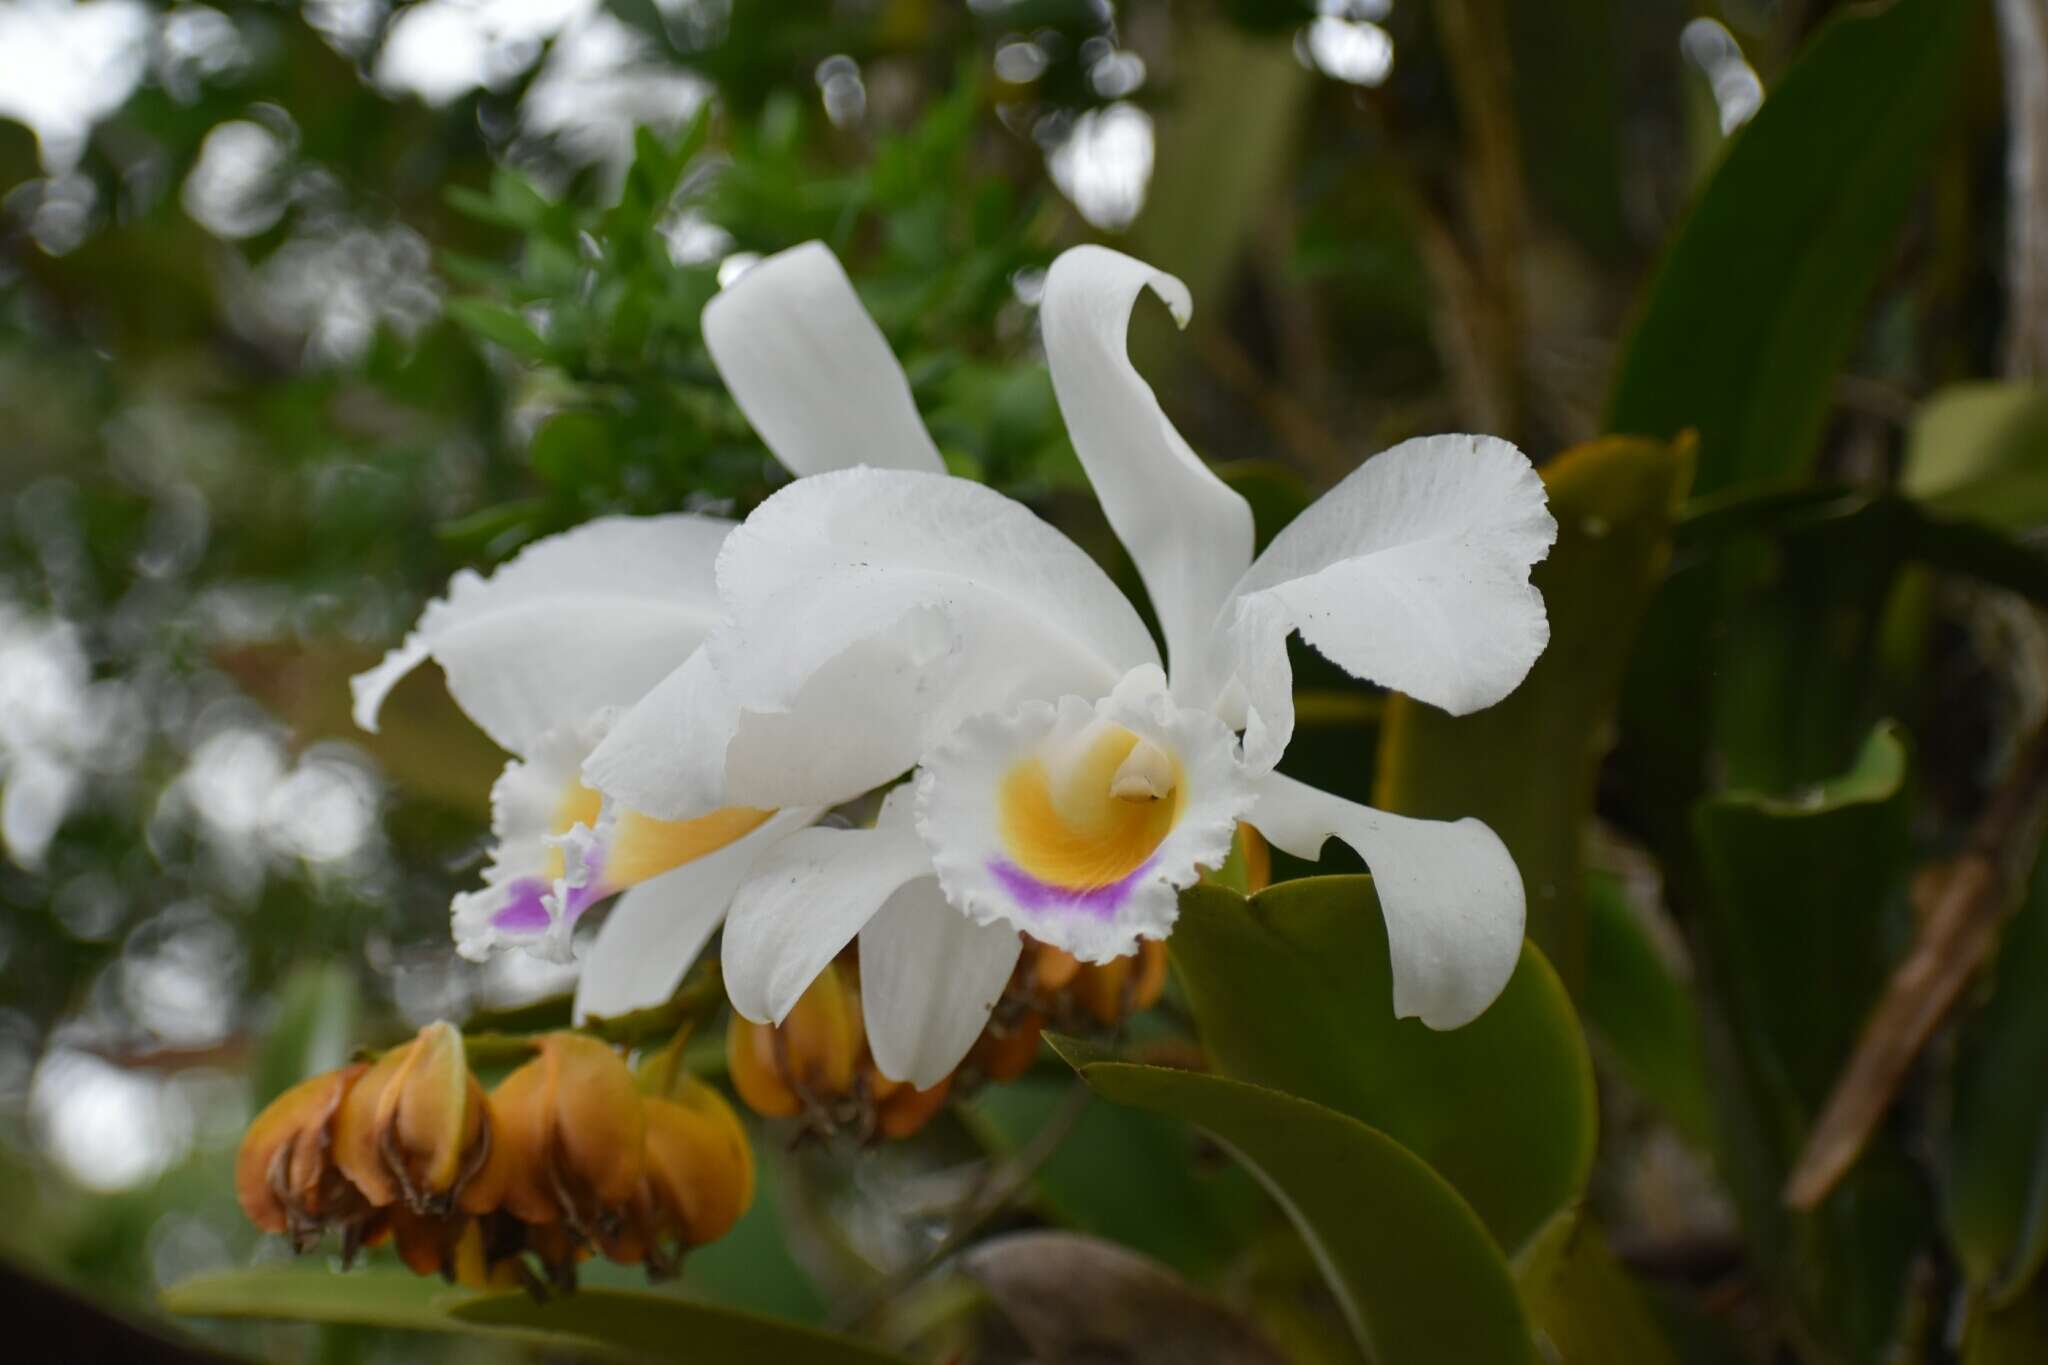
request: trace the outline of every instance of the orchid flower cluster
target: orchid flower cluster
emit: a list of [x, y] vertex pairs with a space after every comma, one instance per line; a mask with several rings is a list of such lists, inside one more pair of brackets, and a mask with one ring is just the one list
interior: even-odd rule
[[[1544, 605], [1529, 576], [1556, 536], [1540, 478], [1514, 446], [1482, 435], [1414, 439], [1369, 459], [1255, 554], [1250, 506], [1193, 454], [1127, 356], [1127, 322], [1148, 289], [1185, 325], [1192, 302], [1180, 281], [1100, 246], [1068, 250], [1047, 273], [1040, 322], [1053, 385], [1077, 454], [1148, 593], [1165, 649], [1101, 566], [1022, 504], [946, 471], [901, 369], [832, 253], [814, 242], [762, 261], [716, 296], [703, 314], [704, 339], [732, 396], [794, 479], [739, 523], [693, 514], [601, 519], [532, 545], [489, 577], [463, 572], [379, 667], [355, 679], [356, 717], [368, 729], [397, 679], [432, 658], [464, 711], [513, 756], [492, 791], [494, 848], [483, 886], [454, 903], [457, 946], [474, 958], [512, 947], [567, 960], [580, 916], [616, 897], [582, 960], [576, 1016], [611, 1015], [665, 1001], [722, 923], [721, 964], [733, 1009], [755, 1025], [780, 1025], [842, 954], [857, 954], [859, 1032], [879, 1075], [924, 1092], [942, 1083], [974, 1048], [1028, 945], [1101, 966], [1170, 934], [1182, 890], [1225, 861], [1242, 824], [1288, 852], [1313, 859], [1332, 836], [1356, 849], [1375, 876], [1392, 958], [1395, 1012], [1443, 1029], [1468, 1023], [1501, 992], [1518, 961], [1526, 913], [1522, 880], [1501, 840], [1481, 822], [1408, 819], [1335, 797], [1277, 772], [1295, 726], [1288, 641], [1293, 634], [1351, 674], [1459, 714], [1492, 705], [1519, 684], [1549, 639]], [[820, 821], [881, 792], [871, 828]]]

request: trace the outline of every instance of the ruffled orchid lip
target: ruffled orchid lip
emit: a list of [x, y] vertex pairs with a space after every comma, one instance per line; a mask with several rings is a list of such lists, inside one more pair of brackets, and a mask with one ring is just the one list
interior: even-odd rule
[[[495, 928], [515, 933], [544, 934], [554, 925], [554, 917], [547, 902], [556, 895], [556, 882], [525, 875], [504, 885], [505, 905], [490, 916], [490, 924]], [[587, 909], [604, 899], [615, 889], [603, 885], [601, 875], [604, 861], [602, 845], [594, 844], [586, 852], [583, 862], [584, 875], [580, 882], [571, 884], [562, 900], [562, 916], [572, 926]]]
[[1156, 867], [1158, 860], [1156, 854], [1118, 880], [1103, 885], [1081, 888], [1066, 887], [1039, 879], [1012, 862], [1000, 859], [987, 862], [987, 870], [1010, 894], [1019, 908], [1029, 912], [1078, 911], [1104, 921], [1112, 920], [1133, 892]]
[[977, 717], [927, 760], [918, 784], [918, 828], [949, 901], [982, 925], [1004, 922], [1085, 961], [1104, 961], [1130, 952], [1144, 939], [1165, 937], [1177, 915], [1178, 889], [1194, 882], [1200, 867], [1220, 861], [1250, 796], [1239, 770], [1235, 738], [1212, 713], [1175, 706], [1161, 669], [1149, 664], [1127, 673], [1108, 696], [1092, 702], [1070, 695], [1057, 704], [1027, 703], [1010, 714]]

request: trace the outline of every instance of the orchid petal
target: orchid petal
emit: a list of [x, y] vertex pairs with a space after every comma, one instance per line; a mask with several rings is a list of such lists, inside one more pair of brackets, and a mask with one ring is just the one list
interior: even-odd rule
[[891, 896], [858, 935], [862, 996], [869, 1046], [882, 1075], [927, 1090], [949, 1075], [973, 1046], [1005, 988], [1022, 949], [1021, 937], [1008, 925], [979, 925], [951, 907], [935, 878], [927, 877], [908, 882]]
[[761, 260], [710, 301], [701, 317], [704, 341], [727, 387], [760, 436], [786, 467], [800, 476], [857, 465], [943, 472], [944, 464], [917, 411], [906, 376], [833, 253], [815, 240]]
[[719, 850], [663, 874], [623, 893], [608, 912], [585, 956], [575, 998], [574, 1017], [579, 1026], [590, 1016], [613, 1016], [667, 1003], [725, 915], [736, 890], [765, 850], [816, 818], [816, 810], [782, 811], [753, 832]]
[[1246, 572], [1225, 609], [1206, 674], [1227, 718], [1247, 729], [1247, 762], [1268, 769], [1291, 735], [1294, 714], [1284, 640], [1293, 631], [1348, 672], [1461, 715], [1491, 705], [1518, 685], [1549, 640], [1542, 596], [1529, 580], [1530, 567], [1544, 556], [1557, 535], [1542, 484], [1526, 457], [1507, 442], [1483, 436], [1439, 436], [1405, 442], [1366, 462], [1292, 522]]
[[1162, 410], [1156, 396], [1129, 360], [1125, 338], [1131, 313], [1141, 293], [1150, 287], [1184, 327], [1192, 304], [1183, 282], [1126, 256], [1098, 246], [1080, 246], [1063, 253], [1048, 271], [1041, 308], [1044, 342], [1055, 391], [1072, 441], [1114, 531], [1132, 556], [1155, 607], [1176, 669], [1198, 663], [1230, 587], [1251, 561], [1254, 529], [1250, 507], [1196, 456]]
[[1400, 817], [1350, 802], [1276, 773], [1259, 779], [1257, 803], [1246, 818], [1271, 844], [1299, 857], [1316, 859], [1327, 837], [1337, 837], [1360, 854], [1372, 872], [1388, 935], [1396, 1017], [1417, 1017], [1436, 1030], [1458, 1028], [1480, 1015], [1505, 988], [1519, 960], [1526, 917], [1525, 889], [1513, 859], [1497, 835], [1476, 818], [1445, 822]]
[[821, 972], [901, 886], [931, 874], [930, 857], [914, 834], [903, 830], [850, 830], [815, 828], [796, 832], [762, 857], [733, 899], [721, 953], [727, 991], [735, 1011], [758, 1023], [780, 1023]]
[[603, 518], [533, 544], [485, 578], [467, 570], [456, 575], [446, 597], [427, 604], [415, 629], [380, 665], [353, 679], [356, 722], [374, 732], [381, 702], [402, 676], [430, 657], [442, 664], [454, 699], [496, 743], [515, 753], [526, 753], [541, 735], [607, 708], [634, 703], [694, 651], [720, 617], [712, 568], [732, 523], [691, 513], [643, 518]]
[[703, 663], [659, 688], [622, 720], [585, 769], [590, 783], [630, 805], [665, 818], [682, 818], [722, 804], [833, 804], [902, 774], [969, 715], [1002, 710], [1025, 698], [1104, 694], [1132, 665], [1157, 661], [1157, 648], [1131, 604], [1079, 548], [1015, 501], [963, 479], [861, 468], [802, 479], [764, 502], [719, 556], [720, 590], [733, 620], [709, 639]]

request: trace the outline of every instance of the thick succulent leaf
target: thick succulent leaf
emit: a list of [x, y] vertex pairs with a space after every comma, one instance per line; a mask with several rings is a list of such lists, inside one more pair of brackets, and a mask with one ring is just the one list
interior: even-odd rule
[[1984, 382], [1956, 385], [1935, 393], [1920, 406], [1911, 425], [1900, 481], [1904, 491], [1939, 514], [1980, 518], [2014, 530], [2048, 520], [2048, 393], [2033, 384]]
[[1711, 1149], [1712, 1110], [1698, 1014], [1690, 982], [1679, 977], [1615, 878], [1595, 871], [1587, 877], [1588, 935], [1588, 972], [1582, 1000], [1590, 1029], [1625, 1080], [1661, 1111], [1676, 1129], [1703, 1152]]
[[1596, 1144], [1597, 1105], [1590, 1059], [1568, 996], [1539, 951], [1525, 943], [1521, 962], [1500, 998], [1470, 1025], [1442, 1032], [1393, 1016], [1391, 975], [1384, 928], [1370, 877], [1305, 878], [1270, 888], [1247, 900], [1219, 886], [1201, 886], [1185, 892], [1171, 950], [1213, 1064], [1226, 1075], [1300, 1096], [1369, 1123], [1432, 1165], [1478, 1212], [1501, 1247], [1512, 1251], [1584, 1191]]
[[1910, 1263], [1933, 1232], [1934, 1213], [1924, 1184], [1895, 1142], [1879, 1140], [1814, 1215], [1793, 1215], [1780, 1202], [1785, 1178], [1890, 972], [1888, 945], [1904, 936], [1905, 861], [1909, 856], [1906, 748], [1895, 726], [1876, 728], [1853, 766], [1828, 782], [1779, 796], [1739, 790], [1699, 803], [1694, 821], [1706, 896], [1695, 908], [1704, 969], [1716, 989], [1726, 1046], [1709, 1047], [1723, 1120], [1722, 1166], [1753, 1241], [1814, 1335], [1853, 1359], [1874, 1356], [1898, 1325]]
[[1605, 429], [1668, 438], [1690, 427], [1701, 433], [1698, 492], [1709, 493], [1744, 483], [1796, 477], [1812, 458], [1832, 396], [1832, 380], [1858, 330], [1866, 300], [1892, 257], [1894, 243], [1946, 119], [1980, 14], [1977, 6], [1946, 0], [1903, 0], [1882, 9], [1847, 9], [1818, 34], [1736, 138], [1697, 201], [1659, 271], [1619, 363]]
[[826, 1365], [902, 1365], [903, 1357], [863, 1342], [730, 1309], [697, 1303], [670, 1294], [588, 1289], [542, 1301], [522, 1293], [473, 1297], [448, 1309], [451, 1316], [461, 1323], [536, 1331], [629, 1352], [639, 1359], [693, 1365], [771, 1360], [799, 1360]]
[[[1210, 1282], [1227, 1270], [1272, 1213], [1254, 1181], [1236, 1166], [1219, 1162], [1198, 1136], [1170, 1118], [1090, 1098], [1032, 1178], [1032, 1208], [1053, 1223], [1107, 1239], [1152, 1257], [1199, 1282]], [[984, 1087], [961, 1112], [973, 1132], [994, 1155], [1011, 1159], [1054, 1134], [1048, 1125], [1068, 1123], [1070, 1079], [1029, 1074], [1012, 1082]]]
[[197, 1277], [164, 1290], [160, 1303], [180, 1315], [318, 1322], [524, 1339], [556, 1349], [584, 1347], [647, 1361], [697, 1365], [778, 1359], [813, 1361], [826, 1365], [885, 1365], [903, 1358], [861, 1342], [669, 1294], [587, 1288], [544, 1302], [524, 1293], [479, 1294], [450, 1287], [439, 1281], [376, 1271], [337, 1273], [319, 1264], [269, 1266]]
[[1557, 544], [1532, 573], [1550, 618], [1550, 643], [1520, 686], [1496, 706], [1459, 718], [1400, 694], [1391, 698], [1384, 716], [1374, 805], [1406, 815], [1436, 819], [1481, 818], [1502, 838], [1521, 872], [1528, 896], [1529, 932], [1576, 990], [1584, 980], [1586, 951], [1580, 849], [1593, 804], [1595, 768], [1611, 733], [1613, 712], [1638, 623], [1669, 562], [1672, 518], [1690, 486], [1691, 444], [1609, 439], [1574, 447], [1541, 470], [1558, 528]]
[[1227, 1078], [1105, 1059], [1083, 1043], [1059, 1039], [1055, 1045], [1096, 1093], [1117, 1103], [1175, 1116], [1208, 1130], [1260, 1178], [1308, 1242], [1364, 1349], [1378, 1365], [1439, 1365], [1443, 1361], [1532, 1365], [1538, 1356], [1506, 1262], [1471, 1207], [1421, 1159], [1384, 1134], [1346, 1115], [1300, 1098]]
[[2006, 925], [1987, 1001], [1964, 1024], [1957, 1042], [1944, 1197], [1947, 1228], [1967, 1277], [2002, 1306], [2035, 1284], [2048, 1251], [2048, 996], [2040, 988], [2048, 976], [2048, 858], [2038, 861], [2025, 903]]
[[1575, 1208], [1556, 1215], [1514, 1261], [1516, 1283], [1539, 1339], [1547, 1340], [1556, 1358], [1574, 1365], [1677, 1365], [1677, 1358], [1639, 1290], [1607, 1246], [1599, 1226]]

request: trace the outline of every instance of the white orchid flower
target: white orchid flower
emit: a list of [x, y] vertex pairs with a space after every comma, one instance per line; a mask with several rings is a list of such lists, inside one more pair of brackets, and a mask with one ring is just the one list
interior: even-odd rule
[[[915, 785], [894, 790], [874, 830], [803, 829], [763, 856], [735, 898], [721, 956], [734, 1008], [755, 1021], [780, 1021], [818, 972], [858, 935], [869, 1046], [884, 1075], [931, 1086], [971, 1047], [1016, 961], [1022, 932], [1089, 961], [1106, 961], [1172, 929], [1180, 890], [1223, 861], [1240, 819], [1285, 850], [1313, 858], [1332, 834], [1357, 850], [1375, 874], [1393, 958], [1395, 1011], [1444, 1029], [1472, 1020], [1502, 990], [1518, 958], [1526, 912], [1521, 878], [1500, 839], [1481, 822], [1406, 819], [1333, 797], [1274, 772], [1294, 727], [1286, 638], [1294, 631], [1349, 672], [1461, 714], [1493, 704], [1518, 684], [1548, 641], [1547, 617], [1528, 573], [1556, 536], [1541, 483], [1526, 458], [1505, 441], [1465, 435], [1410, 441], [1370, 460], [1296, 519], [1254, 562], [1250, 508], [1193, 455], [1127, 357], [1124, 333], [1137, 298], [1149, 286], [1185, 324], [1190, 300], [1181, 282], [1113, 251], [1085, 246], [1063, 254], [1046, 278], [1041, 325], [1056, 392], [1078, 453], [1155, 606], [1174, 668], [1170, 676], [1138, 613], [1085, 553], [1018, 503], [972, 482], [902, 469], [854, 468], [801, 480], [767, 499], [722, 546], [716, 572], [727, 619], [696, 654], [615, 724], [583, 769], [590, 784], [636, 809], [679, 820], [734, 806], [830, 806], [917, 770]], [[777, 395], [773, 410], [747, 409], [771, 440], [850, 441], [872, 451], [871, 429], [902, 429], [873, 399], [901, 384], [853, 385], [796, 330], [755, 335], [736, 385]]]
[[[443, 667], [452, 697], [492, 740], [514, 755], [491, 790], [494, 840], [482, 888], [456, 897], [453, 918], [458, 950], [475, 959], [514, 945], [565, 962], [576, 922], [593, 905], [618, 895], [582, 966], [576, 1014], [612, 1014], [665, 1001], [721, 920], [734, 890], [761, 852], [817, 816], [816, 808], [724, 808], [677, 821], [656, 819], [602, 798], [581, 780], [580, 767], [616, 716], [692, 657], [720, 617], [713, 564], [734, 523], [713, 516], [606, 517], [533, 544], [487, 577], [463, 570], [402, 643], [353, 683], [357, 724], [374, 732], [384, 699], [403, 676], [430, 658]], [[712, 300], [703, 317], [705, 341], [736, 397], [790, 471], [803, 476], [853, 463], [937, 472], [944, 466], [920, 422], [901, 371], [833, 254], [815, 244], [779, 255]], [[870, 420], [858, 431], [822, 437], [825, 417], [760, 386], [756, 338], [766, 333], [805, 352], [843, 386], [863, 392]]]

